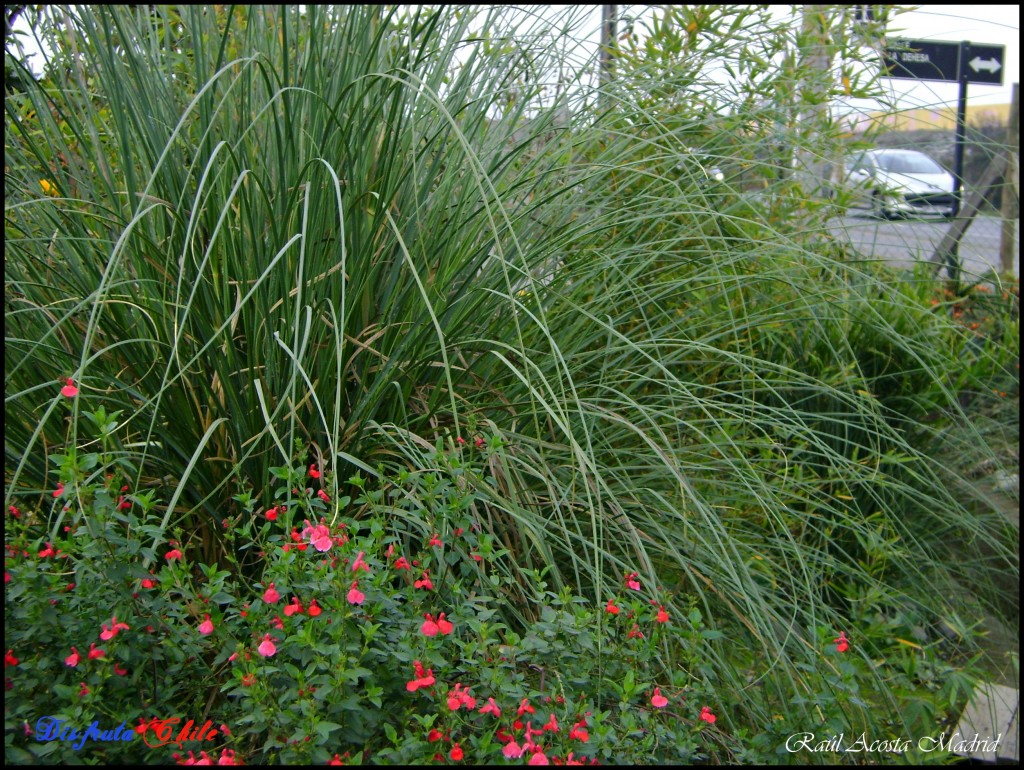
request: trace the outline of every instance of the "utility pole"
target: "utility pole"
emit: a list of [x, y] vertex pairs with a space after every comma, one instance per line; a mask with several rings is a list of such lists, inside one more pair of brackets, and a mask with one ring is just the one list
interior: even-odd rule
[[1001, 191], [1001, 227], [1000, 260], [1001, 273], [1005, 276], [1012, 278], [1014, 274], [1013, 268], [1015, 249], [1015, 234], [1019, 212], [1019, 169], [1018, 165], [1019, 139], [1019, 83], [1014, 83], [1012, 87], [1010, 111], [1008, 121], [1005, 151], [1007, 155], [1007, 161], [1004, 167], [1003, 180]]
[[[831, 82], [829, 74], [832, 62], [831, 43], [828, 36], [830, 14], [836, 6], [822, 5], [803, 5], [799, 64], [802, 77], [802, 85], [797, 91], [798, 99], [809, 106], [799, 115], [800, 124], [811, 127], [811, 132], [822, 124], [822, 117], [827, 115]], [[797, 170], [808, 184], [810, 192], [818, 191], [826, 180], [822, 178], [822, 159], [809, 149], [798, 147], [796, 155]], [[826, 163], [825, 172], [831, 167]]]

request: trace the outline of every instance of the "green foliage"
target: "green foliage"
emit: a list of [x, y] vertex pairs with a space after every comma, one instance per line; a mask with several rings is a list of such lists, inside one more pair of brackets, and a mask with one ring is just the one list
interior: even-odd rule
[[[29, 528], [10, 534], [24, 554], [63, 548], [88, 591], [59, 597], [67, 613], [47, 605], [67, 577], [37, 556], [18, 561], [7, 594], [18, 630], [22, 695], [8, 733], [46, 707], [83, 719], [106, 701], [79, 692], [60, 662], [116, 610], [137, 637], [152, 625], [164, 657], [110, 639], [128, 680], [88, 667], [90, 692], [101, 687], [115, 725], [162, 708], [200, 716], [210, 702], [234, 709], [239, 752], [268, 761], [318, 761], [371, 744], [382, 761], [426, 760], [435, 723], [471, 757], [493, 757], [495, 734], [430, 700], [433, 709], [391, 708], [411, 675], [408, 643], [452, 686], [471, 671], [493, 690], [532, 698], [566, 688], [559, 724], [586, 714], [601, 761], [630, 761], [671, 746], [667, 760], [780, 759], [781, 732], [823, 722], [848, 730], [919, 729], [963, 694], [929, 689], [941, 677], [964, 677], [973, 649], [941, 650], [938, 630], [948, 617], [1013, 619], [1019, 563], [1015, 538], [994, 506], [963, 493], [965, 472], [938, 460], [971, 446], [974, 458], [992, 459], [1016, 426], [1018, 323], [1009, 295], [973, 330], [951, 315], [935, 286], [852, 261], [817, 225], [832, 205], [809, 200], [789, 170], [793, 150], [825, 157], [842, 137], [815, 103], [833, 85], [797, 92], [812, 74], [761, 10], [684, 8], [666, 10], [651, 40], [623, 44], [614, 81], [595, 92], [573, 72], [570, 40], [579, 20], [460, 8], [78, 7], [33, 20], [53, 51], [45, 78], [6, 100], [6, 502], [35, 512]], [[325, 631], [306, 615], [292, 621], [273, 665], [254, 654], [272, 616], [252, 597], [271, 580], [348, 621]], [[351, 609], [344, 569], [281, 547], [320, 521], [374, 566], [364, 609]], [[430, 609], [386, 556], [389, 545], [446, 576]], [[415, 637], [419, 610], [460, 618], [455, 652]], [[601, 610], [634, 571], [643, 589], [614, 619]], [[686, 713], [645, 709], [654, 685], [673, 701], [686, 690]], [[674, 623], [631, 637], [625, 614], [646, 623], [662, 608]], [[726, 85], [709, 86], [703, 71], [720, 59], [737, 69]], [[889, 636], [918, 628], [913, 669]], [[934, 587], [962, 581], [978, 590], [978, 607]], [[484, 665], [493, 645], [517, 646], [517, 664]], [[842, 630], [853, 644], [841, 661], [823, 652]], [[697, 731], [696, 695], [722, 718]], [[194, 632], [209, 606], [219, 646]], [[706, 175], [711, 161], [724, 168], [721, 184]], [[447, 546], [442, 555], [425, 546], [436, 533]], [[158, 596], [137, 589], [159, 575]], [[889, 655], [904, 674], [874, 664]], [[840, 54], [856, 48], [838, 34]]]

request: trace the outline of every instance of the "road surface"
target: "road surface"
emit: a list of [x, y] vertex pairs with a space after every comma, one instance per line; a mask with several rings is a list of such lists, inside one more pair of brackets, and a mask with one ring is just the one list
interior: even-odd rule
[[[917, 261], [928, 261], [952, 223], [943, 219], [901, 220], [888, 221], [873, 218], [867, 211], [851, 210], [847, 216], [831, 220], [828, 225], [830, 231], [848, 239], [863, 256], [874, 256], [899, 266], [910, 267]], [[999, 267], [1000, 232], [1001, 223], [998, 217], [980, 216], [975, 218], [962, 239], [959, 250], [964, 277], [983, 274]], [[1019, 221], [1015, 233], [1014, 276], [1020, 278]]]

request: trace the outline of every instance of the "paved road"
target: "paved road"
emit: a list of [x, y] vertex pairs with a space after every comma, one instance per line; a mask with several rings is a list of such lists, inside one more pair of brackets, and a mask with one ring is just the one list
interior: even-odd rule
[[[868, 212], [854, 209], [847, 216], [828, 222], [829, 231], [845, 235], [862, 254], [884, 259], [900, 266], [911, 267], [916, 260], [928, 261], [951, 223], [941, 219], [887, 221], [873, 218]], [[961, 242], [959, 251], [965, 276], [969, 274], [979, 275], [999, 267], [1000, 221], [997, 217], [977, 217], [968, 229]], [[1017, 222], [1015, 243], [1014, 275], [1020, 277], [1020, 230]]]

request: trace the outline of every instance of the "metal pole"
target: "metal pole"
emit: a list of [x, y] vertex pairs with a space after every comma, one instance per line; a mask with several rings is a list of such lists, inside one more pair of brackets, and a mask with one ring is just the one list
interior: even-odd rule
[[969, 41], [961, 41], [959, 45], [957, 67], [957, 77], [959, 88], [955, 140], [954, 169], [954, 216], [959, 215], [962, 206], [966, 112], [967, 88], [967, 74], [965, 70], [966, 61], [969, 54], [970, 46]]
[[1018, 169], [1016, 159], [1019, 146], [1019, 83], [1012, 84], [1010, 112], [1008, 122], [1005, 152], [1007, 157], [1001, 190], [1001, 219], [1000, 266], [1003, 275], [1012, 278], [1014, 273], [1015, 235], [1019, 214]]
[[[612, 76], [614, 50], [617, 44], [617, 4], [604, 4], [602, 8], [602, 22], [600, 60], [600, 82], [602, 89], [611, 82]], [[610, 101], [607, 94], [601, 93], [602, 111], [609, 108]]]

